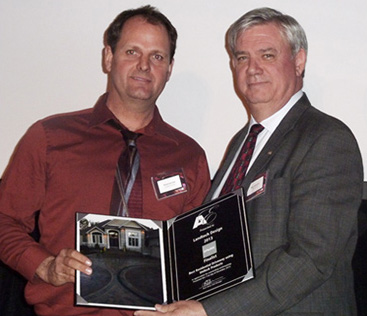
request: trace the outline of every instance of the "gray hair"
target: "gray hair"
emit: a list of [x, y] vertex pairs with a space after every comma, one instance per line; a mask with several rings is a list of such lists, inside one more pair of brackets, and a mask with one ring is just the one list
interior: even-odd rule
[[227, 32], [227, 44], [230, 51], [233, 55], [235, 52], [237, 39], [240, 34], [253, 26], [273, 23], [277, 24], [280, 28], [281, 33], [288, 42], [292, 50], [292, 55], [295, 56], [301, 48], [305, 50], [307, 56], [308, 45], [306, 35], [300, 24], [292, 17], [270, 8], [259, 8], [248, 12], [242, 16], [232, 24]]

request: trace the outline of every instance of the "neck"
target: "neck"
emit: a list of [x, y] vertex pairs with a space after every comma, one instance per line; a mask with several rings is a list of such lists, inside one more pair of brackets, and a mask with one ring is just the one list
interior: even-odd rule
[[136, 131], [143, 128], [149, 124], [153, 118], [154, 114], [155, 105], [153, 104], [146, 106], [141, 106], [134, 104], [123, 104], [114, 102], [109, 98], [107, 101], [107, 106], [110, 110], [115, 116], [125, 127], [131, 131]]
[[143, 100], [130, 100], [129, 102], [125, 102], [119, 98], [116, 98], [113, 93], [109, 93], [107, 101], [107, 107], [126, 128], [133, 132], [143, 128], [149, 124], [153, 118], [154, 114], [155, 103], [150, 103]]
[[285, 104], [281, 106], [274, 108], [270, 108], [269, 110], [269, 106], [266, 104], [264, 105], [260, 104], [256, 104], [254, 105], [249, 105], [250, 111], [251, 114], [256, 121], [256, 122], [260, 123], [264, 120], [271, 116], [282, 108]]
[[272, 100], [272, 101], [264, 103], [251, 104], [249, 101], [247, 104], [251, 114], [254, 118], [259, 123], [268, 118], [283, 108], [292, 98], [302, 87], [302, 85], [297, 85], [295, 89], [290, 93], [284, 95], [282, 99], [281, 99], [276, 102]]

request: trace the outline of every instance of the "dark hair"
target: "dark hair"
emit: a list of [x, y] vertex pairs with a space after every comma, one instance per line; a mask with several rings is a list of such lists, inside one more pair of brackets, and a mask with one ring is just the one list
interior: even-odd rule
[[109, 45], [113, 53], [115, 52], [115, 49], [120, 37], [122, 29], [126, 21], [131, 18], [136, 16], [140, 16], [144, 18], [149, 23], [155, 25], [163, 25], [166, 29], [169, 37], [170, 43], [170, 61], [172, 61], [176, 50], [177, 32], [175, 28], [168, 19], [167, 17], [160, 12], [156, 8], [149, 5], [147, 5], [136, 9], [132, 9], [121, 12], [108, 27], [105, 33], [105, 44]]

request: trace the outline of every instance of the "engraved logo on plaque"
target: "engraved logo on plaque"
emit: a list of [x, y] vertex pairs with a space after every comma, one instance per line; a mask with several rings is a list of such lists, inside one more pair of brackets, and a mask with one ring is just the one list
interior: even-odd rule
[[203, 225], [210, 225], [216, 219], [217, 215], [215, 211], [216, 208], [220, 206], [218, 205], [216, 205], [204, 210], [196, 217], [194, 222], [193, 229]]

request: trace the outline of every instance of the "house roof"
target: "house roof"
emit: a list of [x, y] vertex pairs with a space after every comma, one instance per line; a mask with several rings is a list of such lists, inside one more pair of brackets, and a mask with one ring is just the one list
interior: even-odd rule
[[86, 234], [90, 233], [94, 231], [97, 231], [104, 234], [106, 229], [114, 229], [129, 228], [133, 228], [142, 229], [146, 231], [150, 229], [149, 228], [133, 220], [119, 219], [111, 219], [113, 220], [107, 219], [109, 220], [101, 221], [103, 222], [94, 223], [90, 226], [82, 229], [80, 231], [81, 234]]

